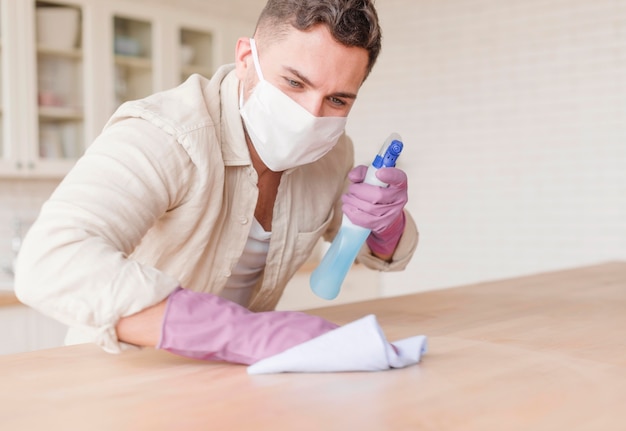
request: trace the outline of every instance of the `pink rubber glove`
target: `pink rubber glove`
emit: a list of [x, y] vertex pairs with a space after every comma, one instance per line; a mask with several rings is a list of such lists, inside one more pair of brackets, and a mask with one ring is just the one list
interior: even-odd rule
[[407, 176], [403, 171], [397, 168], [381, 168], [375, 173], [378, 179], [388, 184], [387, 188], [363, 183], [367, 170], [366, 166], [361, 165], [356, 167], [349, 172], [348, 177], [352, 183], [349, 187], [347, 193], [342, 196], [343, 206], [343, 211], [353, 223], [372, 230], [366, 242], [373, 252], [383, 255], [392, 255], [404, 231], [406, 221], [403, 210], [408, 200], [407, 185]]
[[224, 361], [249, 365], [265, 358], [276, 354], [337, 328], [337, 325], [318, 317], [299, 312], [284, 311], [252, 312], [242, 306], [209, 293], [201, 293], [179, 288], [169, 296], [162, 324], [161, 337], [156, 347], [189, 358], [207, 360]]

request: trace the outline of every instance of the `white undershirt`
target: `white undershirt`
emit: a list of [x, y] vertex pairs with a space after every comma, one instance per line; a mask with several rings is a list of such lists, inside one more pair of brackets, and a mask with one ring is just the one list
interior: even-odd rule
[[258, 221], [254, 217], [250, 231], [242, 256], [233, 269], [231, 274], [220, 296], [244, 306], [247, 305], [254, 286], [260, 277], [265, 266], [271, 234], [271, 232], [265, 231]]

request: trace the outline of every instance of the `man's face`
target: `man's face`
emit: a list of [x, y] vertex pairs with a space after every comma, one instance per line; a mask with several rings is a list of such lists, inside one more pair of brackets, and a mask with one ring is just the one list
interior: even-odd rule
[[[347, 47], [335, 41], [324, 25], [318, 25], [304, 32], [291, 28], [287, 36], [280, 40], [267, 43], [262, 39], [256, 40], [260, 66], [265, 79], [293, 99], [315, 116], [347, 116], [355, 100], [358, 91], [365, 78], [368, 62], [368, 51], [362, 48]], [[258, 81], [251, 53], [249, 39], [241, 38], [237, 45], [237, 75], [244, 83], [245, 101]]]

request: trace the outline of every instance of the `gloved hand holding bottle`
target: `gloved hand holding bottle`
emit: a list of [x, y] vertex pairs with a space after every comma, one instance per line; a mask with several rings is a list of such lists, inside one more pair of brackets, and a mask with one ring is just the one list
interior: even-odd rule
[[378, 180], [389, 185], [386, 187], [381, 187], [364, 182], [368, 168], [363, 165], [355, 167], [348, 175], [348, 179], [352, 182], [347, 191], [342, 197], [343, 205], [343, 211], [353, 224], [372, 230], [366, 242], [373, 253], [385, 260], [391, 257], [404, 231], [405, 225], [404, 207], [408, 201], [407, 184], [407, 176], [403, 171], [395, 167], [386, 167], [378, 169], [375, 174]]
[[183, 356], [196, 359], [233, 362], [248, 365], [281, 352], [337, 328], [337, 325], [319, 317], [300, 312], [284, 311], [253, 312], [235, 303], [212, 294], [195, 292], [187, 289], [178, 288], [168, 297], [162, 322], [160, 340], [155, 347]]

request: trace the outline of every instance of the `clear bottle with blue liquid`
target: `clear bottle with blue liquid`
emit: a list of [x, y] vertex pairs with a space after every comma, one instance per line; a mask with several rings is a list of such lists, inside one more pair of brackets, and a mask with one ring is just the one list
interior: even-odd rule
[[[329, 300], [336, 298], [339, 293], [344, 280], [355, 259], [371, 231], [372, 230], [353, 224], [344, 213], [340, 229], [320, 263], [311, 275], [310, 280], [311, 289], [317, 296]], [[377, 170], [383, 167], [395, 167], [397, 159], [403, 148], [402, 138], [396, 133], [392, 133], [385, 141], [380, 151], [368, 168], [364, 182], [382, 187], [389, 186], [377, 178], [375, 174]]]

